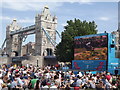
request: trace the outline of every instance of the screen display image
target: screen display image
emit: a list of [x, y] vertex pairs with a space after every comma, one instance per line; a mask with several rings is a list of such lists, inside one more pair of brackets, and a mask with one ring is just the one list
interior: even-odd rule
[[107, 35], [100, 35], [102, 36], [97, 36], [85, 37], [75, 38], [74, 41], [74, 47], [75, 45], [74, 50], [74, 60], [107, 60], [107, 55], [108, 47], [107, 49], [108, 45], [108, 40]]

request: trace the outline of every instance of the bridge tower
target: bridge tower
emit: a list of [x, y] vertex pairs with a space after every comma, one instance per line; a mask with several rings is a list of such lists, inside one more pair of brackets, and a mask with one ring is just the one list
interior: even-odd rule
[[[12, 35], [12, 36], [10, 34], [12, 31], [19, 30], [21, 28], [18, 24], [15, 18], [12, 22], [12, 23], [6, 27], [6, 39], [8, 40], [6, 41], [6, 54], [8, 54], [11, 57], [11, 56], [20, 56], [21, 53], [20, 51], [21, 51], [21, 44], [20, 44], [22, 40], [20, 40], [20, 36], [18, 34]], [[13, 52], [15, 52], [13, 53]], [[13, 55], [14, 54], [14, 55]]]
[[[47, 6], [45, 6], [42, 12], [40, 13], [42, 14], [37, 14], [35, 18], [35, 29], [36, 31], [35, 36], [36, 34], [35, 39], [35, 49], [36, 55], [45, 56], [50, 56], [48, 55], [52, 56], [53, 55], [54, 57], [54, 52], [55, 48], [54, 46], [50, 41], [50, 39], [51, 38], [52, 40], [56, 41], [56, 33], [57, 21], [57, 17], [55, 16], [51, 16], [49, 9]], [[48, 39], [47, 35], [50, 36], [50, 38], [49, 37]], [[42, 30], [43, 29], [45, 30]]]

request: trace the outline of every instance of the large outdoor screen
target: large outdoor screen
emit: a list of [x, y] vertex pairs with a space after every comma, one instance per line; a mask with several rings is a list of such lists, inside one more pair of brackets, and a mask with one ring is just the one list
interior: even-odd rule
[[74, 47], [75, 45], [74, 50], [74, 60], [107, 60], [107, 55], [108, 47], [107, 49], [108, 45], [108, 40], [107, 35], [86, 35], [88, 36], [83, 36], [75, 37], [74, 42]]

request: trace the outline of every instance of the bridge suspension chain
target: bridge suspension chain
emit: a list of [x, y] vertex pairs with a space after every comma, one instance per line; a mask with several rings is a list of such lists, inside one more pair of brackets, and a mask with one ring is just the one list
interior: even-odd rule
[[1, 47], [2, 50], [4, 46], [6, 41], [8, 40], [6, 39], [5, 39]]
[[[51, 38], [49, 34], [45, 29], [46, 35], [47, 33], [48, 38], [50, 38], [50, 39], [53, 43], [57, 44], [55, 40]], [[43, 27], [43, 29], [44, 29], [44, 28]]]
[[56, 41], [51, 38], [47, 31], [43, 28], [41, 29], [45, 32], [45, 36], [46, 35], [48, 39], [54, 47], [57, 45]]
[[57, 30], [55, 30], [59, 37], [61, 40], [61, 36]]
[[[42, 27], [42, 30], [46, 33], [44, 34], [48, 37], [47, 38], [55, 48], [56, 44], [57, 45], [56, 41], [52, 38], [51, 37], [47, 31]], [[7, 40], [8, 39], [5, 39], [1, 47], [2, 50], [4, 46]], [[55, 30], [59, 37], [61, 40], [61, 36], [57, 30]], [[23, 41], [24, 43], [27, 37], [27, 35], [25, 35]]]

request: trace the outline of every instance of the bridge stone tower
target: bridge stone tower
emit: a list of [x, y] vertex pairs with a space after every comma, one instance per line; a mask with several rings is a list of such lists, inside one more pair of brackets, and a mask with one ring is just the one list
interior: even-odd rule
[[[6, 28], [6, 40], [5, 38], [6, 44], [6, 54], [8, 54], [12, 60], [12, 62], [17, 63], [21, 62], [23, 64], [31, 64], [35, 65], [38, 64], [42, 67], [44, 65], [50, 63], [48, 62], [52, 62], [53, 65], [53, 61], [48, 60], [46, 59], [51, 59], [51, 57], [44, 57], [47, 56], [53, 56], [52, 59], [53, 60], [55, 60], [54, 53], [56, 43], [56, 37], [57, 17], [55, 16], [51, 16], [50, 12], [48, 7], [46, 6], [41, 13], [42, 14], [37, 14], [35, 18], [35, 24], [30, 26], [25, 27], [23, 28], [18, 25], [16, 20], [12, 20], [14, 21], [9, 25]], [[21, 56], [21, 53], [22, 41], [25, 41], [22, 39], [24, 39], [31, 34], [35, 34], [35, 53], [32, 55], [25, 56], [29, 58], [15, 57], [13, 56]]]
[[[52, 40], [56, 41], [56, 34], [57, 20], [56, 16], [51, 16], [49, 9], [47, 6], [45, 6], [42, 12], [40, 13], [42, 14], [37, 14], [35, 18], [35, 24], [36, 34], [35, 41], [36, 39], [35, 44], [35, 49], [36, 55], [45, 56], [53, 55], [54, 57], [54, 50], [55, 48], [49, 39], [51, 38]], [[46, 37], [48, 36], [50, 36], [50, 38]], [[43, 29], [45, 30], [42, 30]], [[47, 36], [46, 35], [47, 33]]]
[[6, 40], [7, 38], [6, 45], [6, 52], [10, 57], [13, 56], [14, 56], [16, 55], [13, 55], [13, 51], [14, 53], [14, 54], [18, 55], [17, 56], [20, 55], [21, 43], [20, 45], [21, 41], [20, 38], [18, 34], [11, 36], [10, 34], [12, 31], [19, 30], [21, 27], [18, 25], [16, 20], [14, 19], [12, 23], [6, 27]]

